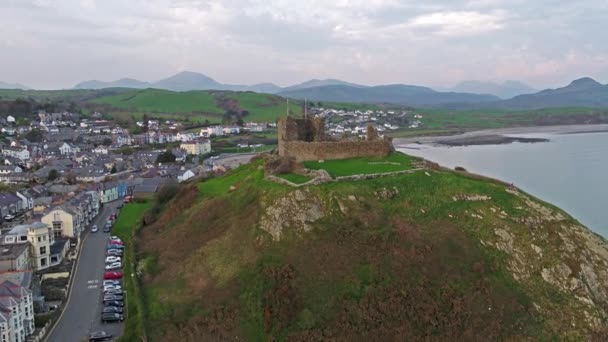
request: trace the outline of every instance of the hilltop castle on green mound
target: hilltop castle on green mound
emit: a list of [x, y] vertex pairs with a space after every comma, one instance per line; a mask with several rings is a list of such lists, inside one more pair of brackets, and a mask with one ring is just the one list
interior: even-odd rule
[[353, 138], [344, 138], [336, 140], [325, 134], [325, 124], [324, 119], [318, 117], [312, 118], [295, 118], [288, 116], [278, 119], [278, 144], [279, 156], [283, 157], [294, 158], [298, 161], [326, 160], [341, 159], [359, 157], [386, 157], [393, 150], [392, 139], [388, 137], [379, 137], [374, 127], [370, 125], [367, 129], [367, 135], [365, 140]]

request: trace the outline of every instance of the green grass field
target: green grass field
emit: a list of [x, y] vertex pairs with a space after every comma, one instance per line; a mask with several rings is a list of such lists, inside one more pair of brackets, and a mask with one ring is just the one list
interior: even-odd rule
[[224, 112], [221, 108], [217, 107], [215, 99], [209, 92], [205, 91], [174, 92], [166, 90], [153, 89], [146, 89], [142, 90], [137, 90], [127, 93], [118, 95], [99, 98], [93, 101], [94, 103], [107, 104], [117, 109], [122, 109], [137, 112], [174, 113], [190, 113], [194, 112], [207, 113], [217, 113], [221, 114]]
[[330, 160], [322, 162], [316, 161], [311, 161], [303, 162], [306, 168], [315, 170], [324, 169], [333, 177], [348, 176], [358, 174], [366, 174], [383, 173], [408, 170], [412, 168], [411, 164], [414, 158], [398, 152], [395, 152], [384, 158], [365, 157], [337, 160]]
[[134, 341], [145, 335], [144, 320], [144, 308], [139, 287], [135, 279], [129, 275], [135, 273], [134, 264], [135, 254], [133, 238], [144, 214], [151, 206], [151, 202], [144, 203], [134, 203], [126, 204], [122, 209], [111, 233], [121, 238], [125, 246], [124, 264], [123, 273], [123, 285], [126, 295], [126, 312], [125, 329], [120, 341]]
[[[285, 115], [287, 110], [287, 104], [285, 99], [281, 97], [273, 95], [261, 94], [249, 92], [244, 92], [242, 93], [235, 93], [230, 96], [233, 99], [237, 100], [241, 108], [250, 112], [250, 114], [244, 118], [245, 121], [254, 122], [274, 122], [281, 116]], [[302, 113], [302, 109], [300, 105], [292, 101], [289, 105], [289, 111], [296, 116]]]

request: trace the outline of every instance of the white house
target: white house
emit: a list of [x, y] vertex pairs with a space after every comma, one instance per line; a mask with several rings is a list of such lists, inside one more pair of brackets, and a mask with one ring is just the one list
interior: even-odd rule
[[102, 145], [100, 145], [93, 149], [92, 151], [97, 154], [108, 154], [108, 148]]
[[179, 183], [186, 181], [194, 177], [195, 177], [195, 173], [191, 170], [189, 169], [185, 169], [187, 170], [180, 170], [178, 173], [177, 178]]
[[186, 142], [182, 142], [179, 147], [184, 150], [191, 155], [201, 155], [206, 154], [211, 152], [211, 144], [209, 140], [204, 138], [200, 138], [197, 140]]
[[20, 210], [21, 211], [25, 211], [32, 210], [34, 205], [34, 202], [33, 197], [29, 196], [27, 196], [17, 191], [15, 194], [21, 199], [22, 207]]
[[220, 136], [224, 136], [224, 131], [222, 126], [210, 126], [202, 129], [201, 128], [200, 135], [202, 137]]
[[9, 123], [15, 123], [16, 121], [14, 117], [10, 115], [8, 115], [6, 121]]
[[70, 155], [79, 152], [79, 149], [68, 143], [64, 142], [59, 148], [61, 155]]

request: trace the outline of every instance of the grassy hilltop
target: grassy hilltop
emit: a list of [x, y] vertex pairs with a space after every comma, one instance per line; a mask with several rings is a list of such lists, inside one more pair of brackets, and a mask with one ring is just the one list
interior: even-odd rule
[[[482, 335], [484, 340], [577, 340], [605, 338], [608, 313], [608, 252], [605, 242], [560, 210], [524, 194], [507, 189], [502, 183], [445, 170], [421, 170], [408, 174], [360, 181], [334, 182], [297, 189], [265, 180], [260, 160], [217, 178], [182, 187], [172, 200], [156, 204], [135, 240], [141, 284], [143, 323], [148, 338], [153, 341], [245, 340], [253, 341], [363, 340], [474, 340]], [[393, 155], [391, 160], [407, 168], [413, 167], [411, 158]], [[342, 175], [345, 169], [335, 161], [326, 167]], [[385, 167], [376, 159], [365, 166], [367, 174], [373, 166]], [[345, 165], [359, 165], [362, 161], [345, 160]]]

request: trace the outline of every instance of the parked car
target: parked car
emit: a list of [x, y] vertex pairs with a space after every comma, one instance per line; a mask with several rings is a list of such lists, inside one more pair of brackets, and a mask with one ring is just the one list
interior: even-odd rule
[[104, 277], [104, 279], [121, 279], [122, 277], [122, 272], [115, 271], [111, 271], [109, 272], [105, 272]]
[[113, 244], [108, 244], [106, 248], [107, 249], [124, 249], [124, 246], [123, 245]]
[[124, 246], [124, 243], [120, 240], [110, 240], [109, 243], [111, 244]]
[[98, 228], [97, 225], [93, 225], [91, 229], [91, 232], [96, 233], [94, 232], [98, 232]]
[[116, 286], [120, 286], [121, 284], [120, 280], [116, 280], [108, 279], [107, 280], [103, 280], [103, 286], [110, 286], [108, 285]]
[[124, 316], [122, 314], [116, 313], [103, 313], [101, 319], [103, 323], [106, 323], [117, 322], [121, 322], [124, 320]]
[[111, 240], [115, 240], [122, 241], [119, 237], [114, 235], [115, 236], [110, 236], [109, 239]]
[[104, 295], [121, 295], [121, 297], [124, 293], [122, 289], [107, 289], [109, 290], [104, 290]]
[[118, 270], [122, 268], [122, 263], [120, 262], [116, 262], [105, 265], [105, 269], [107, 271], [111, 271]]
[[123, 307], [115, 306], [104, 306], [102, 310], [102, 313], [123, 313]]
[[105, 295], [103, 296], [103, 300], [104, 302], [113, 301], [123, 301], [124, 299], [125, 298], [121, 295]]
[[105, 285], [104, 284], [103, 289], [104, 292], [112, 290], [121, 290], [122, 292], [122, 287], [119, 285]]
[[105, 258], [105, 262], [106, 264], [109, 263], [120, 262], [121, 260], [121, 258], [116, 256], [108, 256]]
[[108, 333], [104, 331], [96, 331], [98, 332], [93, 332], [89, 334], [89, 341], [94, 342], [106, 341], [110, 341], [113, 339], [113, 335]]
[[124, 302], [122, 301], [106, 301], [103, 303], [104, 307], [111, 306], [122, 307], [124, 306]]
[[9, 222], [13, 220], [15, 217], [14, 215], [8, 214], [4, 216], [4, 220], [6, 221], [10, 221]]
[[122, 250], [115, 249], [111, 249], [106, 252], [106, 256], [113, 256], [122, 257], [123, 255]]
[[111, 230], [111, 228], [106, 226], [104, 226], [103, 231], [105, 233], [109, 233]]

